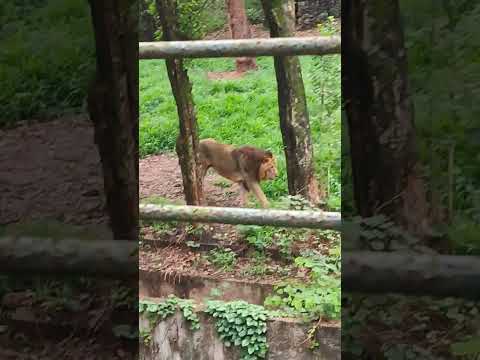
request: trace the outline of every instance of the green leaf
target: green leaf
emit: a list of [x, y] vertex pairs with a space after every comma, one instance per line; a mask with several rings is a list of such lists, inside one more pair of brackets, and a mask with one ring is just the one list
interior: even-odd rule
[[459, 356], [472, 355], [476, 355], [480, 354], [480, 337], [476, 337], [467, 341], [454, 343], [451, 346], [451, 350], [454, 355]]

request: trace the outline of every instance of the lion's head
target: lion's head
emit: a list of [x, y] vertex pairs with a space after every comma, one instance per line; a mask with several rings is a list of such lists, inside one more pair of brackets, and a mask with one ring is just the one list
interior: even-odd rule
[[272, 153], [268, 151], [265, 156], [260, 165], [259, 170], [259, 179], [262, 181], [267, 180], [271, 180], [275, 179], [278, 173], [276, 165], [276, 160]]

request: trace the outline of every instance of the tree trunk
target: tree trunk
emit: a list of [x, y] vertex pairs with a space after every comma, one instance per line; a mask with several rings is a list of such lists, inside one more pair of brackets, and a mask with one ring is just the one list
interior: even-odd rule
[[[173, 94], [176, 102], [179, 119], [180, 133], [177, 139], [176, 148], [182, 172], [182, 176], [186, 203], [190, 205], [200, 205], [203, 201], [203, 196], [201, 180], [199, 171], [198, 152], [199, 143], [198, 138], [197, 123], [192, 92], [192, 87], [182, 60], [181, 58], [165, 60]], [[181, 41], [182, 37], [179, 30], [176, 5], [176, 0], [157, 0], [156, 4], [163, 30], [163, 37], [164, 41]]]
[[147, 42], [154, 41], [155, 29], [155, 19], [148, 11], [148, 5], [146, 0], [142, 0], [139, 4], [140, 9], [139, 10], [139, 26], [140, 32], [139, 37], [141, 42]]
[[419, 175], [419, 170], [413, 116], [413, 108], [408, 91], [406, 51], [404, 45], [403, 33], [399, 19], [399, 8], [397, 0], [367, 1], [346, 2], [343, 9], [344, 29], [342, 36], [343, 47], [342, 64], [343, 81], [342, 88], [349, 129], [355, 203], [361, 217], [368, 217], [381, 213], [386, 215], [415, 235], [422, 236], [427, 228], [427, 207], [423, 180]]
[[[243, 0], [226, 0], [226, 4], [228, 15], [230, 31], [231, 31], [232, 39], [247, 39], [252, 37], [250, 28], [248, 20], [246, 13], [245, 5]], [[236, 59], [236, 66], [237, 72], [243, 72], [251, 70], [255, 70], [257, 67], [256, 62], [254, 58], [245, 57], [241, 57]]]
[[272, 210], [239, 208], [206, 207], [190, 206], [160, 205], [148, 204], [140, 204], [141, 219], [167, 221], [216, 223], [254, 225], [292, 227], [298, 227], [341, 230], [341, 214], [337, 212], [309, 211], [287, 210]]
[[[313, 150], [308, 112], [299, 58], [295, 56], [277, 56], [274, 60], [277, 82], [280, 123], [287, 164], [288, 188], [291, 195], [299, 194], [317, 205], [320, 199], [318, 185], [314, 175]], [[271, 37], [289, 37], [294, 36], [295, 23], [294, 0], [286, 0], [274, 1], [262, 0], [264, 11], [269, 24]]]
[[114, 0], [96, 1], [90, 0], [91, 11], [95, 33], [97, 64], [96, 78], [89, 92], [88, 104], [91, 119], [94, 125], [95, 137], [102, 163], [107, 205], [112, 229], [115, 239], [124, 240], [138, 240], [138, 234], [138, 102], [138, 55], [137, 8], [131, 7], [129, 2], [119, 2]]

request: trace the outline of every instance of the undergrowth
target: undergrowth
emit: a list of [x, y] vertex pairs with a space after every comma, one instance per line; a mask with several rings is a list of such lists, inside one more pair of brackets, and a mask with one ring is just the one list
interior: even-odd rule
[[[309, 321], [322, 318], [339, 319], [341, 304], [341, 249], [339, 232], [329, 230], [314, 230], [283, 228], [278, 228], [266, 226], [238, 225], [238, 230], [244, 236], [245, 240], [255, 251], [255, 258], [260, 258], [273, 249], [277, 249], [284, 260], [294, 263], [297, 268], [308, 270], [308, 281], [287, 280], [276, 286], [274, 294], [266, 299], [265, 304], [268, 308], [278, 310], [289, 316], [302, 317]], [[257, 261], [253, 261], [253, 267], [249, 272], [262, 274], [266, 269]], [[299, 245], [307, 240], [307, 250], [303, 250], [299, 253], [293, 251], [294, 245]], [[320, 249], [320, 244], [329, 246], [326, 254], [313, 249]]]
[[[466, 359], [478, 357], [480, 341], [476, 329], [478, 329], [478, 318], [480, 311], [480, 302], [451, 297], [409, 296], [394, 294], [348, 294], [344, 300], [349, 306], [342, 306], [342, 348], [348, 356], [360, 359], [371, 358], [361, 339], [364, 333], [375, 330], [375, 334], [380, 334], [379, 343], [383, 345], [380, 350], [384, 358], [389, 360], [400, 359]], [[397, 329], [397, 334], [406, 334], [408, 338], [381, 331], [386, 328]], [[377, 324], [373, 328], [368, 324]]]
[[[478, 33], [478, 23], [480, 16], [480, 3], [464, 1], [450, 2], [444, 1], [423, 3], [411, 0], [401, 0], [400, 4], [404, 19], [406, 45], [408, 60], [409, 79], [411, 87], [420, 159], [424, 166], [427, 180], [427, 192], [436, 194], [440, 200], [431, 205], [439, 212], [449, 207], [449, 194], [453, 197], [452, 214], [439, 220], [444, 223], [438, 230], [442, 231], [448, 239], [453, 252], [460, 254], [480, 254], [480, 243], [473, 234], [480, 230], [480, 171], [477, 165], [480, 149], [478, 119], [480, 112], [480, 103], [472, 101], [480, 84], [480, 69], [478, 43], [474, 34]], [[449, 152], [452, 148], [453, 169], [449, 169]], [[453, 187], [449, 185], [449, 175], [453, 175]]]
[[17, 1], [9, 0], [0, 3], [0, 38], [2, 45], [0, 52], [0, 112], [0, 126], [10, 126], [21, 120], [33, 118], [47, 118], [64, 114], [85, 111], [85, 105], [88, 83], [94, 73], [95, 65], [95, 55], [93, 29], [91, 24], [89, 4], [82, 0], [42, 0], [32, 1], [29, 5], [21, 4]]
[[214, 266], [222, 270], [227, 271], [232, 271], [236, 263], [236, 254], [232, 250], [228, 249], [215, 249], [211, 250], [207, 256], [207, 260]]
[[317, 319], [339, 319], [341, 308], [341, 282], [340, 273], [341, 269], [340, 248], [336, 247], [330, 250], [329, 256], [325, 256], [312, 251], [305, 252], [300, 256], [295, 258], [295, 264], [299, 267], [309, 269], [309, 282], [302, 282], [289, 280], [275, 286], [274, 293], [265, 300], [265, 307], [280, 310], [289, 315], [304, 318], [309, 321]]

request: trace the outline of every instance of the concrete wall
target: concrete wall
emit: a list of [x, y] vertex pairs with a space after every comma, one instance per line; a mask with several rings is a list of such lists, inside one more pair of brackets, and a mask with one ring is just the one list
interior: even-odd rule
[[306, 29], [311, 28], [320, 22], [324, 20], [329, 16], [340, 17], [341, 11], [341, 0], [298, 0], [297, 3], [296, 17], [297, 21], [297, 29]]
[[[217, 336], [213, 319], [203, 312], [199, 312], [201, 328], [196, 331], [191, 331], [188, 324], [179, 313], [162, 321], [154, 328], [151, 343], [147, 346], [140, 339], [140, 360], [239, 360], [239, 351], [235, 348], [226, 348]], [[268, 323], [267, 341], [269, 345], [268, 360], [336, 360], [341, 358], [340, 351], [340, 326], [325, 326], [318, 331], [317, 340], [320, 345], [315, 351], [311, 351], [303, 343], [307, 335], [308, 327], [295, 321], [279, 320], [273, 320]], [[140, 318], [140, 329], [148, 329], [148, 323], [146, 319]]]
[[139, 284], [140, 297], [160, 298], [172, 295], [182, 298], [188, 298], [198, 302], [202, 302], [207, 299], [218, 299], [224, 301], [229, 301], [241, 299], [253, 304], [263, 304], [265, 298], [273, 292], [273, 285], [236, 280], [228, 280], [216, 279], [212, 277], [183, 275], [173, 277], [163, 272], [151, 271], [140, 269]]

